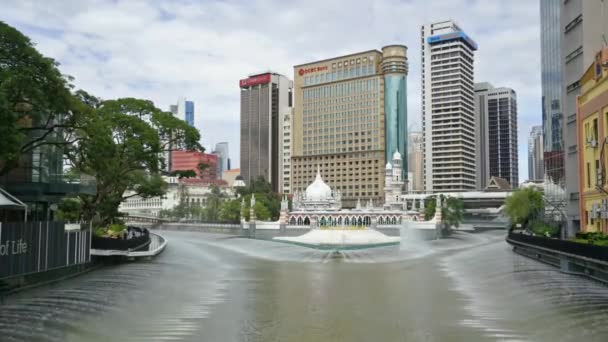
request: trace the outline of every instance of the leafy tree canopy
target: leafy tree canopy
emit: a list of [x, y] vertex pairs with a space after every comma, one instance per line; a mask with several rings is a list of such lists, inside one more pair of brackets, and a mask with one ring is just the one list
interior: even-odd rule
[[6, 174], [12, 169], [17, 167], [20, 157], [38, 147], [46, 145], [58, 145], [67, 146], [75, 141], [68, 137], [76, 116], [74, 110], [74, 99], [70, 92], [70, 78], [59, 73], [57, 62], [40, 54], [34, 47], [30, 39], [14, 28], [0, 21], [0, 123], [0, 136], [2, 140], [0, 147], [0, 175]]

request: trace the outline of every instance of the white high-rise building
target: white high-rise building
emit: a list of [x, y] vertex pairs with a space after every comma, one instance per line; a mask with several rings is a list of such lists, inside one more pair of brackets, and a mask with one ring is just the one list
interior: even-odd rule
[[288, 112], [283, 114], [283, 121], [280, 127], [279, 138], [279, 144], [280, 158], [279, 171], [281, 175], [279, 178], [279, 193], [291, 193], [291, 166], [292, 144], [291, 127], [293, 108], [289, 108]]
[[528, 179], [532, 181], [538, 180], [542, 180], [544, 176], [544, 157], [543, 130], [543, 126], [533, 126], [531, 129], [530, 135], [528, 139]]
[[424, 160], [425, 190], [429, 192], [461, 191], [474, 190], [476, 186], [476, 168], [474, 82], [474, 53], [478, 45], [452, 20], [423, 25], [421, 29], [422, 43], [422, 113]]

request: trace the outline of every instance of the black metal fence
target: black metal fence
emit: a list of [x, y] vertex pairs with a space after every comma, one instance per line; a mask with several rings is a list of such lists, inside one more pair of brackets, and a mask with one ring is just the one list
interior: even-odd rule
[[525, 243], [541, 247], [552, 249], [561, 252], [585, 257], [608, 262], [608, 247], [594, 245], [556, 239], [533, 236], [510, 232], [508, 238], [514, 241]]
[[89, 230], [82, 230], [66, 231], [64, 223], [60, 222], [18, 222], [14, 223], [0, 223], [0, 279], [46, 271], [74, 265], [90, 262], [90, 241], [91, 234]]

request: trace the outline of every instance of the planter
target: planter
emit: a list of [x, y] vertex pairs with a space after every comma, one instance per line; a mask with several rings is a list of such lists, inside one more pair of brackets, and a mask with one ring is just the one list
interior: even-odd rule
[[127, 228], [129, 238], [125, 239], [116, 239], [93, 236], [91, 243], [91, 248], [105, 250], [146, 250], [150, 243], [150, 237], [148, 229], [130, 226], [129, 226]]

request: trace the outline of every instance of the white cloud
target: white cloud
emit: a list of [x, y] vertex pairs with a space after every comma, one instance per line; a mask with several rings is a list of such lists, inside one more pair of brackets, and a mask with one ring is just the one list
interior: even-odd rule
[[133, 96], [151, 99], [164, 110], [181, 95], [196, 101], [196, 119], [206, 144], [229, 140], [233, 165], [238, 164], [239, 140], [238, 134], [239, 106], [238, 80], [252, 73], [271, 69], [292, 77], [293, 65], [368, 49], [379, 49], [385, 44], [399, 43], [409, 46], [408, 107], [410, 125], [420, 123], [420, 25], [434, 20], [455, 19], [480, 46], [476, 56], [476, 81], [488, 81], [495, 85], [512, 87], [518, 94], [520, 123], [519, 127], [520, 180], [527, 179], [527, 135], [532, 124], [541, 124], [540, 91], [539, 10], [537, 1], [522, 0], [502, 1], [498, 0], [326, 1], [319, 0], [288, 2], [276, 0], [248, 2], [204, 1], [143, 1], [71, 0], [61, 1], [3, 0], [0, 19], [20, 29], [34, 40], [42, 52], [60, 61], [62, 71], [75, 77], [77, 86], [104, 98]]

